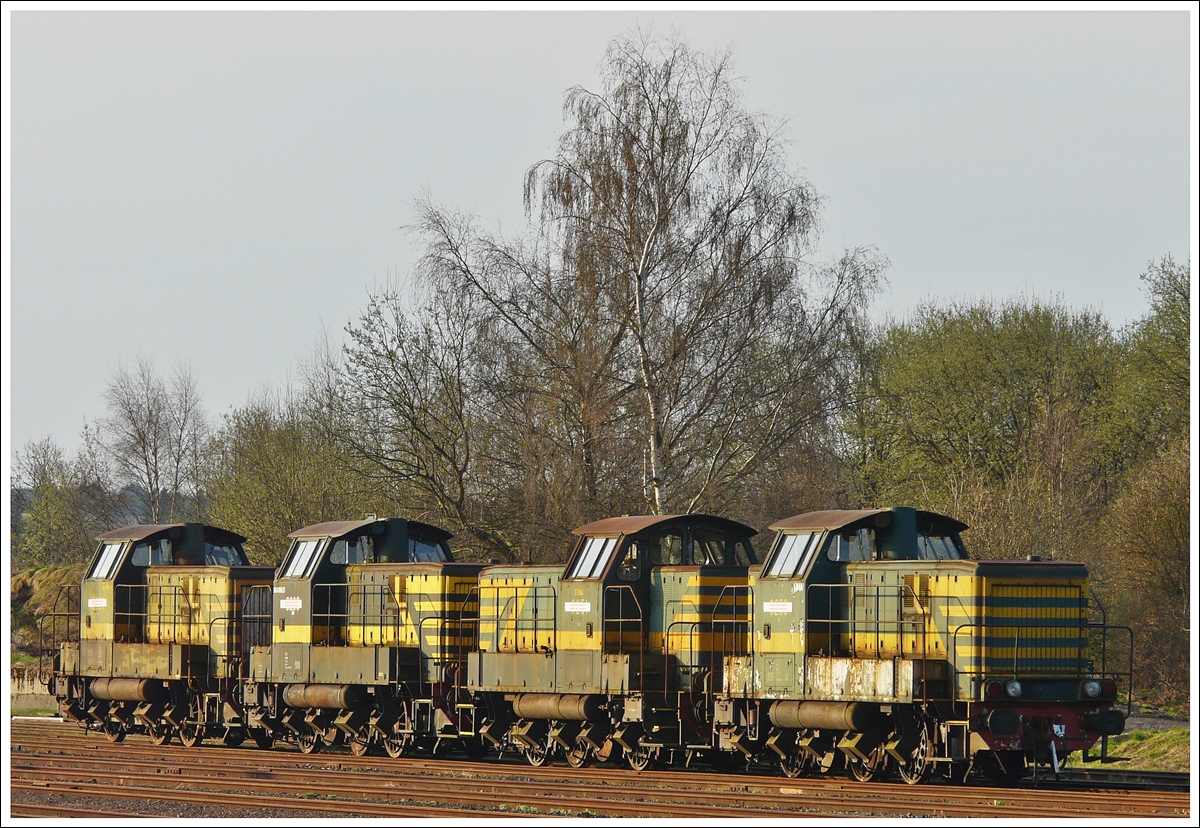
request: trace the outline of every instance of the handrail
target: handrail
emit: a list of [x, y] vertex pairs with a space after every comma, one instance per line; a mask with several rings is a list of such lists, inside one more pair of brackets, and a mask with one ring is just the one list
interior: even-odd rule
[[[871, 632], [871, 651], [877, 659], [883, 657], [879, 637], [886, 632], [897, 637], [897, 656], [921, 662], [921, 677], [928, 676], [930, 622], [933, 610], [933, 596], [926, 596], [927, 606], [922, 603], [915, 589], [908, 584], [806, 584], [805, 629], [811, 632], [814, 624], [825, 624], [831, 656], [843, 650], [834, 646], [836, 637], [847, 636], [850, 655], [857, 655], [860, 637]], [[876, 618], [834, 618], [835, 608], [842, 605], [837, 599], [838, 592], [846, 595], [845, 609], [852, 615], [859, 598], [874, 601]], [[810, 608], [814, 606], [813, 595], [815, 590], [826, 590], [829, 617], [814, 617]], [[808, 674], [806, 668], [801, 672], [802, 696], [808, 696]], [[886, 618], [881, 617], [885, 600], [895, 607], [895, 614]], [[926, 698], [926, 683], [922, 681], [920, 694], [914, 689], [914, 700]], [[911, 617], [905, 618], [905, 598], [911, 598]], [[801, 657], [807, 661], [810, 645], [807, 641]], [[911, 635], [915, 642], [910, 649], [905, 642], [906, 635]]]
[[[484, 624], [494, 624], [492, 634], [496, 650], [500, 651], [501, 632], [511, 628], [514, 636], [513, 652], [544, 652], [538, 645], [539, 634], [549, 633], [549, 652], [558, 650], [558, 591], [552, 585], [488, 584], [478, 586], [479, 598], [479, 645], [482, 649]], [[523, 630], [532, 633], [532, 643], [528, 650], [522, 650], [519, 635]], [[543, 619], [537, 611], [549, 598], [550, 614]], [[493, 593], [496, 599], [489, 604], [485, 601], [487, 593]], [[523, 607], [520, 599], [522, 590], [527, 593]], [[501, 607], [501, 598], [508, 593], [512, 593], [506, 597]], [[485, 616], [485, 607], [489, 607], [492, 611]]]
[[[624, 638], [627, 631], [625, 624], [635, 624], [639, 640], [638, 651], [640, 665], [645, 646], [645, 627], [643, 610], [635, 590], [630, 584], [606, 585], [602, 596], [601, 617], [601, 645], [603, 650], [607, 652], [607, 646], [609, 630], [607, 625], [614, 623], [619, 625], [617, 632], [617, 654], [625, 654]], [[625, 596], [626, 592], [631, 597], [637, 615], [629, 618], [625, 614]], [[609, 594], [618, 596], [618, 617], [609, 616]]]
[[[57, 667], [56, 660], [62, 644], [79, 641], [81, 632], [81, 593], [79, 584], [63, 584], [59, 586], [51, 612], [44, 614], [37, 619], [39, 638], [38, 675], [41, 680], [51, 676]], [[66, 626], [62, 638], [58, 635], [61, 624]], [[66, 600], [66, 609], [60, 609], [65, 594]], [[47, 626], [49, 626], [49, 636], [47, 636]], [[50, 665], [45, 664], [48, 658]]]

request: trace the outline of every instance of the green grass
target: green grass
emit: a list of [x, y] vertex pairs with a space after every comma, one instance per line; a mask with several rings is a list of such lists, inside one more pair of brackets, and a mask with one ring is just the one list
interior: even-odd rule
[[[1108, 767], [1131, 770], [1188, 772], [1190, 768], [1190, 730], [1185, 728], [1162, 730], [1145, 730], [1129, 732], [1109, 739], [1108, 755], [1128, 760], [1109, 765]], [[1081, 756], [1073, 753], [1066, 766], [1078, 767], [1082, 766]], [[1090, 751], [1094, 755], [1099, 754], [1099, 744]]]
[[1128, 757], [1130, 761], [1121, 763], [1121, 767], [1144, 770], [1179, 771], [1186, 772], [1190, 770], [1190, 730], [1184, 728], [1156, 731], [1135, 731], [1110, 739], [1109, 752], [1111, 756]]

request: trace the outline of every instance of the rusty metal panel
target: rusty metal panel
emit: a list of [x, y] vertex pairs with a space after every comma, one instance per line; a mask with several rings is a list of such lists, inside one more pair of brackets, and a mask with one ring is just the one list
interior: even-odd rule
[[[768, 527], [774, 531], [805, 529], [822, 529], [835, 530], [878, 515], [888, 514], [890, 519], [892, 510], [872, 509], [863, 510], [824, 510], [805, 513], [786, 518]], [[917, 510], [916, 515], [919, 521], [930, 523], [955, 532], [961, 532], [967, 529], [967, 525], [953, 518], [933, 512]]]
[[173, 674], [170, 644], [115, 643], [113, 647], [113, 676], [167, 679], [179, 677]]
[[328, 647], [314, 646], [310, 652], [310, 681], [314, 683], [327, 684], [349, 683], [360, 684], [376, 684], [376, 658], [375, 647]]
[[631, 683], [631, 654], [607, 654], [602, 656], [600, 683], [600, 692], [615, 694], [628, 692], [634, 688]]
[[378, 521], [374, 519], [354, 521], [335, 521], [321, 523], [302, 528], [288, 535], [289, 538], [339, 537], [360, 528], [366, 527]]
[[113, 530], [96, 537], [99, 542], [124, 540], [131, 541], [138, 541], [157, 533], [169, 530], [173, 528], [182, 528], [186, 524], [179, 523], [175, 524], [141, 525], [128, 526]]
[[[500, 692], [551, 692], [556, 690], [555, 677], [555, 660], [552, 654], [499, 652], [480, 652], [469, 654], [468, 688]], [[487, 684], [480, 684], [481, 678]]]
[[750, 655], [743, 656], [729, 656], [725, 657], [722, 691], [726, 695], [738, 697], [751, 697], [755, 695], [754, 668], [754, 656]]
[[914, 661], [909, 659], [868, 659], [821, 657], [810, 656], [806, 659], [805, 674], [805, 694], [806, 698], [853, 701], [898, 702], [911, 702], [913, 698]]
[[102, 676], [106, 677], [111, 675], [113, 641], [109, 640], [95, 639], [83, 639], [80, 643], [81, 666], [80, 675], [98, 677]]

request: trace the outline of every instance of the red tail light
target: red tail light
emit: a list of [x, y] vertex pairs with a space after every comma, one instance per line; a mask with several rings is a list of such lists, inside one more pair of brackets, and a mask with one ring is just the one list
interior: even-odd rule
[[1103, 697], [1115, 697], [1117, 693], [1117, 686], [1115, 681], [1111, 680], [1103, 680], [1101, 683], [1101, 693]]

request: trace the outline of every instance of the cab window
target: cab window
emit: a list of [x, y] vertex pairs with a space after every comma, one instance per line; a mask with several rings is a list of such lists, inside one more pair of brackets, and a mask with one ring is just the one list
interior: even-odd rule
[[707, 530], [693, 530], [692, 541], [692, 563], [699, 566], [712, 565], [722, 565], [726, 564], [725, 549], [725, 538], [723, 534]]
[[677, 565], [683, 563], [683, 552], [684, 546], [682, 534], [674, 532], [668, 532], [651, 535], [646, 542], [651, 566], [668, 565]]
[[312, 566], [318, 558], [318, 551], [324, 545], [324, 540], [297, 540], [294, 544], [283, 567], [282, 577], [305, 577], [310, 573]]
[[249, 564], [244, 554], [238, 546], [227, 544], [218, 544], [205, 541], [205, 564], [211, 566], [241, 566]]
[[566, 577], [571, 578], [596, 578], [600, 576], [607, 566], [617, 541], [616, 537], [589, 537], [585, 542]]
[[838, 562], [855, 562], [870, 561], [874, 559], [875, 541], [875, 534], [873, 530], [867, 529], [860, 529], [855, 532], [841, 532], [834, 536], [829, 545], [827, 556], [830, 560]]
[[804, 576], [819, 546], [822, 532], [816, 531], [783, 535], [772, 554], [766, 562], [763, 575], [769, 577], [791, 578]]
[[116, 567], [120, 560], [122, 551], [125, 544], [119, 542], [104, 544], [93, 568], [88, 577], [92, 579], [106, 579], [112, 577]]
[[920, 560], [932, 561], [957, 560], [962, 556], [953, 536], [918, 533], [917, 540], [918, 556]]
[[131, 558], [133, 565], [140, 567], [170, 565], [174, 563], [174, 558], [171, 543], [168, 539], [164, 538], [156, 541], [138, 543], [134, 547]]
[[374, 561], [372, 538], [365, 535], [349, 539], [340, 539], [335, 541], [330, 556], [330, 562], [336, 564], [355, 564], [370, 563]]
[[748, 540], [739, 540], [733, 545], [734, 559], [735, 565], [744, 566], [749, 566], [757, 562], [752, 546]]
[[618, 579], [626, 581], [636, 581], [641, 575], [644, 556], [639, 542], [635, 540], [628, 544], [622, 557], [618, 572]]
[[425, 562], [440, 563], [448, 560], [443, 547], [440, 543], [423, 539], [409, 538], [409, 560], [413, 562]]

